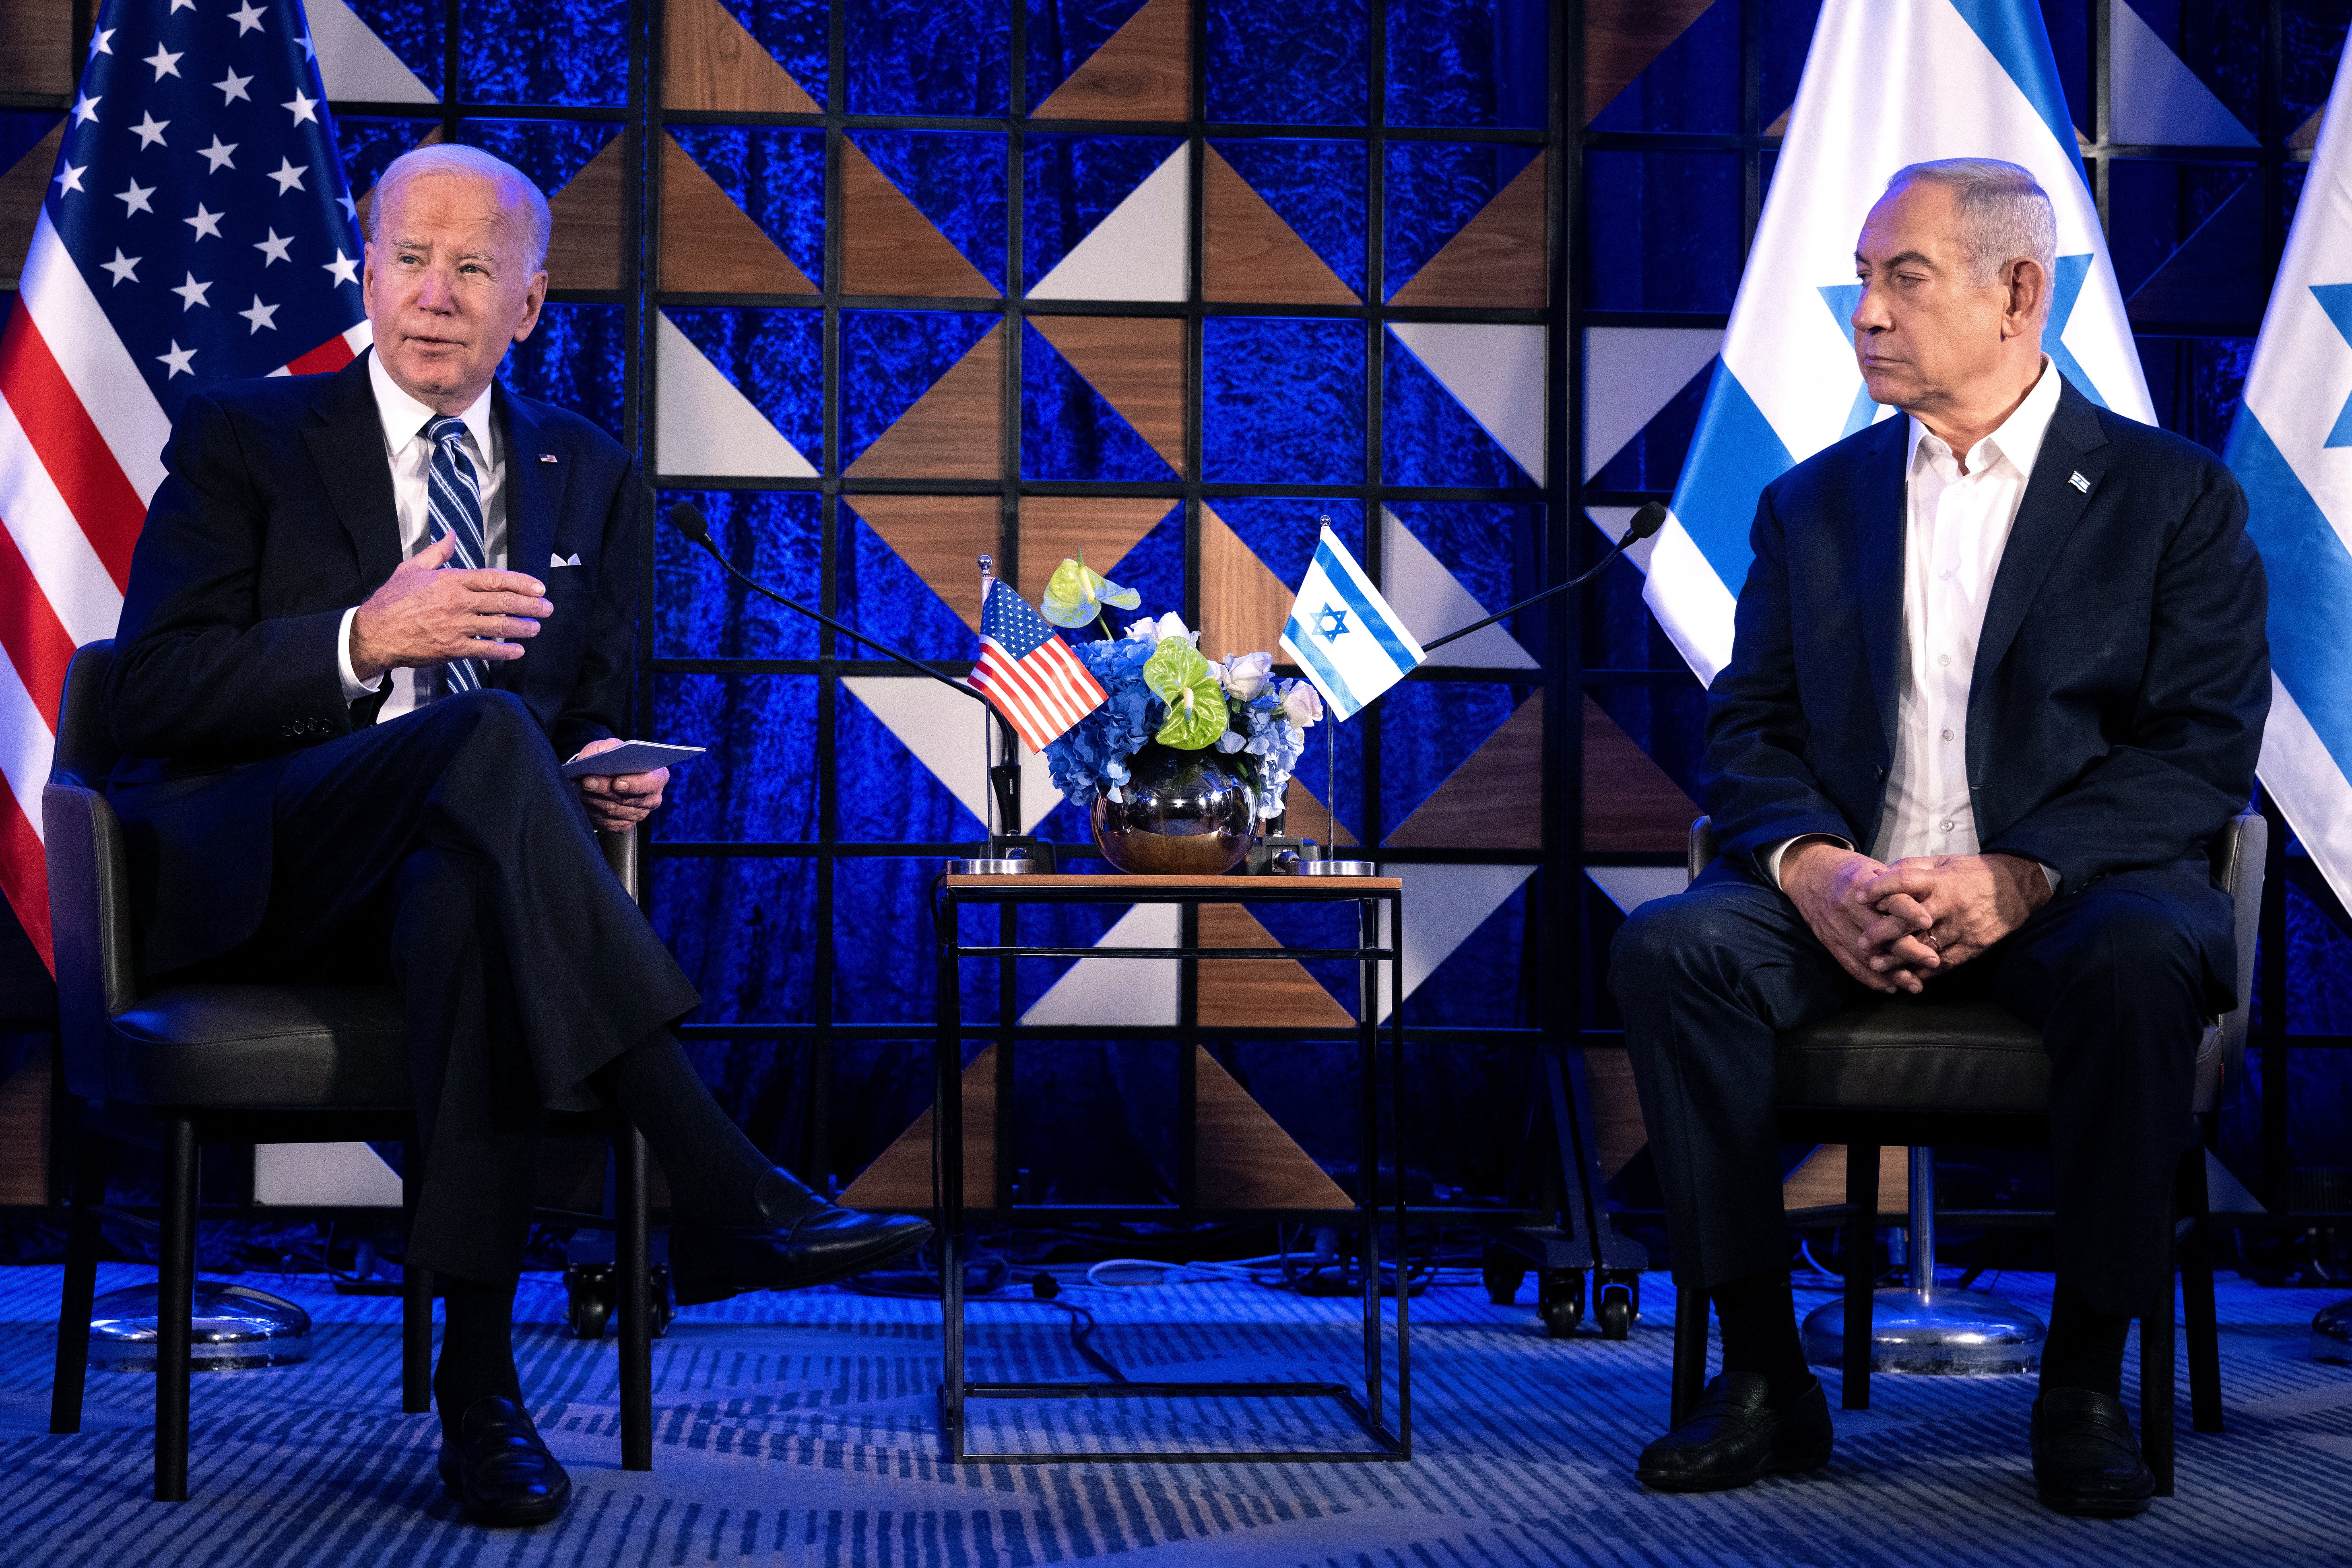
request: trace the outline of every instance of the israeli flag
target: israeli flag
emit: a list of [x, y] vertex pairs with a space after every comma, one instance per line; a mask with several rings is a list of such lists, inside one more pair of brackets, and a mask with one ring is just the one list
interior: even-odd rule
[[1279, 644], [1321, 694], [1331, 716], [1341, 721], [1351, 717], [1427, 658], [1422, 647], [1327, 524], [1291, 610]]
[[2352, 50], [2340, 65], [2225, 453], [2251, 503], [2249, 531], [2265, 563], [2269, 591], [2268, 624], [2274, 689], [2259, 765], [2260, 777], [2333, 889], [2352, 898]]
[[1734, 599], [1749, 566], [1748, 533], [1762, 488], [1780, 472], [1894, 411], [1870, 401], [1854, 358], [1850, 321], [1860, 297], [1852, 254], [1865, 216], [1900, 167], [1962, 155], [2004, 160], [2032, 170], [2054, 204], [2058, 250], [2044, 352], [2087, 397], [2150, 424], [2152, 411], [2037, 0], [1825, 0], [1712, 383], [1666, 522], [1646, 563], [1645, 600], [1700, 679], [1709, 682], [1731, 654]]

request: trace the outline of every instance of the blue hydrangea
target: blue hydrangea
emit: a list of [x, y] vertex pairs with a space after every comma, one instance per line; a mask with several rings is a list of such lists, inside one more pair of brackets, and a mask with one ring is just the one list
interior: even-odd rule
[[1130, 777], [1127, 761], [1144, 746], [1166, 720], [1165, 705], [1146, 688], [1141, 671], [1157, 647], [1141, 639], [1095, 640], [1076, 645], [1074, 650], [1107, 692], [1107, 701], [1046, 747], [1045, 754], [1055, 784], [1072, 803], [1087, 808], [1103, 786], [1123, 784]]

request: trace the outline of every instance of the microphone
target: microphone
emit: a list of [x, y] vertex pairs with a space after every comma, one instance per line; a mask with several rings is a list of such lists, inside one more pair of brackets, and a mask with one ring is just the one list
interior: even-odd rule
[[1574, 578], [1540, 592], [1494, 615], [1444, 635], [1424, 645], [1424, 653], [1432, 652], [1443, 646], [1507, 617], [1566, 590], [1579, 586], [1592, 578], [1629, 547], [1654, 535], [1662, 528], [1668, 515], [1666, 505], [1654, 500], [1643, 505], [1632, 519], [1624, 533], [1596, 565]]

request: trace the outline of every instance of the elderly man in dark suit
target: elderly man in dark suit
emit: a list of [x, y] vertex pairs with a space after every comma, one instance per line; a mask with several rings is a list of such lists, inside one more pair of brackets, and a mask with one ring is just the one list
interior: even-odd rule
[[2095, 405], [2041, 352], [2055, 247], [2051, 205], [2025, 169], [1957, 159], [1902, 170], [1869, 215], [1857, 246], [1856, 353], [1873, 399], [1905, 411], [1835, 445], [1769, 485], [1759, 506], [1731, 660], [1709, 690], [1705, 795], [1723, 853], [1685, 894], [1643, 905], [1619, 932], [1612, 967], [1683, 1281], [1711, 1293], [1720, 1316], [1724, 1369], [1690, 1420], [1643, 1453], [1638, 1477], [1660, 1489], [1708, 1490], [1825, 1464], [1832, 1442], [1827, 1405], [1801, 1349], [1790, 1295], [1773, 1109], [1773, 1039], [1871, 993], [1995, 999], [2042, 1031], [2050, 1057], [2059, 1280], [2031, 1441], [2042, 1500], [2065, 1512], [2119, 1516], [2146, 1509], [2153, 1485], [2117, 1395], [2128, 1321], [2168, 1270], [2169, 1173], [2188, 1142], [2199, 1016], [2229, 1006], [2235, 968], [2228, 898], [2212, 886], [2204, 846], [2248, 800], [2269, 693], [2263, 575], [2233, 478], [2202, 448]]
[[919, 1245], [930, 1227], [913, 1218], [860, 1215], [828, 1204], [758, 1152], [712, 1101], [670, 1028], [698, 1004], [695, 991], [606, 868], [590, 828], [630, 828], [661, 801], [666, 773], [566, 780], [559, 763], [618, 746], [630, 706], [644, 479], [631, 457], [586, 420], [496, 386], [499, 363], [536, 326], [546, 289], [547, 203], [520, 173], [477, 149], [440, 145], [396, 159], [376, 187], [362, 284], [374, 348], [341, 374], [230, 384], [188, 400], [133, 559], [107, 696], [123, 761], [111, 790], [131, 851], [142, 967], [152, 976], [395, 977], [403, 992], [420, 1110], [424, 1190], [408, 1258], [446, 1283], [446, 1327], [434, 1383], [445, 1428], [440, 1473], [481, 1523], [540, 1523], [562, 1510], [570, 1488], [525, 1411], [509, 1347], [512, 1293], [529, 1220], [536, 1135], [544, 1109], [618, 1108], [647, 1134], [677, 1201], [670, 1262], [682, 1302], [840, 1279]]

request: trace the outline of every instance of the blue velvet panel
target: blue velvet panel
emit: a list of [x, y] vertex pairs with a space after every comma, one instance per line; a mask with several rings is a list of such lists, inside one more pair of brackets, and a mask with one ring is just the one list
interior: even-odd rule
[[848, 109], [851, 113], [958, 116], [1000, 116], [1009, 110], [1010, 16], [1007, 0], [848, 0], [845, 10]]
[[[976, 633], [855, 513], [851, 502], [845, 499], [839, 509], [837, 617], [918, 658], [969, 660], [977, 657], [979, 647]], [[858, 657], [877, 657], [858, 649]]]
[[1393, 833], [1508, 717], [1531, 688], [1501, 682], [1406, 680], [1391, 688], [1378, 701], [1381, 718], [1381, 794], [1384, 831]]
[[1388, 142], [1384, 190], [1383, 257], [1385, 296], [1391, 296], [1409, 280], [1537, 156], [1535, 148], [1516, 145], [1423, 142]]
[[1512, 894], [1406, 998], [1402, 1011], [1406, 1025], [1425, 1027], [1473, 1027], [1523, 1026], [1535, 1023], [1521, 1003], [1528, 898], [1533, 878]]
[[824, 450], [823, 315], [813, 309], [667, 309], [662, 312], [798, 450], [814, 460]]
[[[2200, 279], [2237, 277], [2245, 280], [2242, 289], [2231, 291], [2257, 311], [2266, 293], [2259, 190], [2252, 191], [2231, 217], [2201, 236], [2197, 233], [2236, 193], [2258, 183], [2252, 165], [2219, 165], [2162, 160], [2116, 159], [2109, 166], [2110, 216], [2108, 244], [2119, 287], [2136, 321], [2148, 317], [2150, 300], [2131, 298], [2193, 235], [2198, 237]], [[2234, 308], [2193, 307], [2198, 321], [2239, 313]], [[2181, 304], [2210, 298], [2207, 289], [2194, 288]], [[2178, 321], [2182, 315], [2177, 307], [2157, 312]]]
[[687, 1023], [804, 1023], [813, 1021], [816, 938], [815, 895], [818, 864], [798, 858], [695, 858], [652, 859], [650, 920], [702, 996]]
[[[1388, 509], [1474, 597], [1491, 611], [1497, 610], [1540, 587], [1535, 567], [1542, 537], [1544, 510], [1541, 506], [1493, 503], [1395, 501]], [[1504, 623], [1506, 628], [1522, 634], [1530, 653], [1540, 655], [1540, 610], [1528, 612], [1518, 621]]]
[[[2249, 131], [2260, 131], [2266, 0], [2199, 0], [2184, 5], [2181, 0], [2121, 0], [2137, 11], [2159, 38], [2177, 53], [2187, 67]], [[2336, 9], [2338, 41], [2342, 37], [2343, 11]], [[2292, 132], [2301, 117], [2286, 121], [2284, 132]]]
[[667, 132], [741, 210], [745, 211], [811, 281], [822, 287], [824, 253], [824, 139], [822, 132], [699, 125], [672, 124]]
[[1290, 139], [1219, 140], [1211, 145], [1351, 290], [1361, 296], [1365, 290], [1365, 211], [1367, 196], [1365, 156], [1362, 143]]
[[[1103, 572], [1122, 585], [1140, 595], [1140, 603], [1135, 616], [1183, 613], [1185, 605], [1185, 532], [1182, 503], [1171, 501], [1167, 514], [1130, 549]], [[1112, 612], [1111, 624], [1123, 631], [1126, 623], [1123, 612]]]
[[[653, 647], [660, 658], [800, 658], [817, 657], [818, 635], [815, 624], [752, 593], [676, 529], [664, 523], [653, 531], [655, 549]], [[813, 492], [665, 490], [656, 499], [661, 518], [679, 500], [691, 500], [701, 510], [720, 550], [737, 568], [803, 605], [817, 608], [821, 596], [822, 499]]]
[[[843, 843], [972, 843], [985, 837], [985, 826], [856, 694], [844, 688], [836, 693], [835, 717], [836, 838]], [[950, 724], [952, 731], [969, 737], [971, 756], [979, 757], [986, 742], [987, 715], [978, 702], [961, 706]], [[923, 680], [909, 673], [904, 679]]]
[[1210, 121], [1245, 123], [1358, 125], [1367, 122], [1365, 0], [1332, 0], [1305, 7], [1288, 0], [1200, 0], [1208, 6], [1206, 102]]
[[1549, 37], [1547, 8], [1542, 0], [1386, 0], [1386, 115], [1389, 124], [1417, 127], [1462, 126], [1541, 129], [1547, 124]]
[[1507, 487], [1532, 485], [1533, 481], [1391, 331], [1383, 365], [1382, 483], [1400, 486]]
[[2219, 456], [2225, 446], [2230, 425], [2238, 413], [2255, 342], [2252, 337], [2178, 338], [2168, 337], [2137, 337], [2136, 343], [2159, 426], [2203, 445]]
[[1023, 238], [1024, 289], [1037, 283], [1182, 143], [1175, 138], [1031, 134], [1024, 141]]
[[[2347, 38], [2347, 18], [2339, 0], [2286, 0], [2282, 8], [2283, 64], [2280, 96], [2280, 123], [2289, 133], [2327, 100]], [[2258, 122], [2248, 121], [2249, 129], [2259, 131]]]
[[355, 196], [371, 190], [391, 160], [419, 144], [439, 124], [438, 121], [383, 119], [338, 115], [334, 117], [335, 138], [350, 190]]
[[1361, 503], [1351, 500], [1286, 498], [1223, 497], [1204, 501], [1204, 507], [1227, 524], [1266, 568], [1284, 584], [1294, 585], [1302, 581], [1317, 547], [1320, 528], [1327, 518], [1337, 538], [1360, 564], [1367, 561]]
[[1022, 369], [1023, 391], [1022, 473], [1025, 479], [1134, 482], [1173, 480], [1176, 473], [1034, 327], [1024, 322]]
[[654, 821], [658, 841], [809, 842], [817, 838], [816, 678], [809, 676], [656, 675], [654, 683], [654, 722], [647, 733], [668, 743], [705, 746], [707, 753], [673, 773], [664, 807]]
[[1140, 0], [1026, 0], [1024, 94], [1029, 110], [1033, 112], [1140, 8]]
[[975, 312], [847, 310], [840, 312], [842, 465], [849, 466], [1003, 317], [997, 314]]
[[446, 11], [441, 0], [344, 0], [351, 9], [429, 89], [441, 93], [446, 57], [444, 25]]
[[0, 112], [0, 170], [11, 169], [31, 151], [64, 118], [62, 114], [51, 111]]
[[1592, 131], [1623, 132], [1732, 132], [1738, 131], [1741, 102], [1741, 7], [1738, 0], [1717, 0], [1607, 105], [1588, 104], [1598, 112], [1591, 123]]
[[630, 0], [468, 0], [461, 11], [463, 33], [461, 71], [467, 96], [476, 101], [582, 106], [621, 105], [628, 100]]
[[[1605, 455], [1606, 460], [1591, 485], [1604, 490], [1673, 490], [1695, 432], [1716, 363], [1711, 359], [1627, 444], [1612, 454], [1587, 453], [1587, 460]], [[1587, 385], [1587, 398], [1610, 395], [1607, 387]]]
[[[1764, 8], [1759, 79], [1759, 129], [1770, 124], [1793, 104], [1821, 6], [1821, 0], [1759, 0]], [[2062, 76], [2066, 74], [2066, 51], [2054, 24], [2051, 35], [2058, 49]], [[2044, 0], [2045, 13], [2068, 3], [2079, 6], [2083, 0]]]
[[852, 141], [997, 289], [1005, 287], [1008, 136], [994, 132], [857, 131]]
[[1202, 478], [1211, 482], [1291, 484], [1355, 484], [1363, 480], [1365, 376], [1363, 327], [1356, 321], [1215, 316], [1203, 321]]
[[[1705, 748], [1706, 693], [1693, 677], [1688, 683], [1660, 687], [1610, 686], [1592, 689], [1590, 695], [1678, 786], [1695, 801], [1703, 798], [1698, 781]], [[1669, 644], [1653, 652], [1649, 668], [1678, 668], [1684, 663]], [[1665, 641], [1662, 630], [1655, 640]]]
[[[929, 905], [930, 889], [941, 864], [937, 858], [856, 858], [834, 861], [835, 1016], [837, 1022], [929, 1024], [937, 1017], [937, 950]], [[997, 973], [993, 964], [972, 963], [962, 965], [958, 979], [962, 1019], [968, 1024], [990, 1022], [997, 1016]], [[972, 910], [959, 926], [967, 942], [993, 942], [993, 915]]]
[[575, 411], [622, 440], [628, 334], [625, 307], [616, 304], [549, 303], [531, 336], [509, 350], [499, 377], [511, 390]]
[[756, 38], [783, 68], [789, 76], [822, 109], [827, 105], [829, 79], [828, 56], [829, 5], [823, 0], [721, 0], [730, 13]]
[[1588, 216], [1592, 264], [1585, 271], [1589, 305], [1595, 310], [1728, 311], [1742, 268], [1741, 177], [1738, 154], [1591, 151], [1586, 154]]
[[469, 120], [459, 122], [459, 141], [483, 148], [518, 167], [536, 183], [546, 195], [552, 197], [622, 131], [614, 121]]

